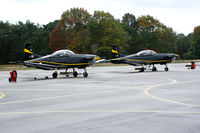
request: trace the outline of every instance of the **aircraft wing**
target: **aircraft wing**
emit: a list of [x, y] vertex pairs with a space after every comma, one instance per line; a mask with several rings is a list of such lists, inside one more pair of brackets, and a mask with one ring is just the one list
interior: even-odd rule
[[39, 69], [48, 70], [53, 70], [57, 68], [57, 69], [66, 68], [63, 66], [54, 65], [46, 64], [39, 63], [29, 62], [24, 62], [24, 65], [30, 67], [34, 67]]
[[95, 61], [95, 63], [107, 63], [111, 61], [109, 60], [102, 59]]
[[133, 61], [127, 60], [124, 62], [130, 65], [137, 66], [141, 66], [143, 64], [141, 64], [137, 62], [137, 63]]

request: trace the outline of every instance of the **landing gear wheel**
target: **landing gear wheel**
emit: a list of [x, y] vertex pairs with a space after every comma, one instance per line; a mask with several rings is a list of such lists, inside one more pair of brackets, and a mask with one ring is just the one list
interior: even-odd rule
[[157, 68], [155, 67], [153, 67], [152, 71], [157, 71]]
[[77, 77], [78, 74], [77, 71], [74, 71], [73, 74], [74, 77]]
[[52, 75], [53, 78], [57, 78], [58, 73], [56, 72], [55, 71]]
[[165, 67], [165, 71], [168, 71], [170, 69], [167, 67]]
[[11, 78], [9, 78], [8, 81], [11, 82]]
[[144, 72], [145, 68], [140, 68], [140, 71], [138, 72]]
[[88, 77], [88, 73], [86, 72], [84, 72], [83, 75], [85, 78]]

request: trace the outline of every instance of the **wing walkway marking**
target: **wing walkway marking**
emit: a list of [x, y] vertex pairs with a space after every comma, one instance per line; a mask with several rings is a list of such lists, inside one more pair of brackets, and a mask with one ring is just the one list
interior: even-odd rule
[[[172, 82], [160, 84], [154, 85], [150, 87], [148, 87], [148, 88], [144, 90], [144, 93], [149, 96], [160, 101], [171, 103], [176, 104], [187, 106], [198, 107], [200, 107], [199, 105], [190, 104], [176, 101], [163, 98], [153, 95], [149, 92], [151, 89], [156, 88], [161, 86], [165, 86], [177, 83], [177, 81], [173, 79], [168, 79], [172, 81]], [[193, 82], [200, 81], [200, 80], [192, 80], [190, 81], [186, 81], [180, 82], [178, 83], [182, 83]]]

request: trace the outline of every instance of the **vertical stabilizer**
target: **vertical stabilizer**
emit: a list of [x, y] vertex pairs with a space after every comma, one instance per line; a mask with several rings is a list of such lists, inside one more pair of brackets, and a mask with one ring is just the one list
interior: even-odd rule
[[114, 45], [112, 51], [112, 58], [119, 58], [120, 56], [118, 45]]
[[34, 58], [33, 49], [32, 43], [30, 42], [26, 44], [25, 43], [24, 54], [24, 60], [30, 60]]

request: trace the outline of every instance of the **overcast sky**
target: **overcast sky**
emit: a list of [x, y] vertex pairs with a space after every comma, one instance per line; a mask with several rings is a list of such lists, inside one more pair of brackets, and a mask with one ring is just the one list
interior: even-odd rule
[[67, 10], [74, 7], [81, 7], [87, 10], [91, 14], [93, 14], [94, 10], [98, 10], [107, 12], [111, 13], [114, 17], [118, 19], [122, 19], [122, 16], [126, 13], [131, 13], [137, 17], [143, 15], [150, 15], [157, 19], [162, 23], [169, 27], [171, 27], [178, 33], [183, 33], [186, 35], [193, 32], [194, 27], [200, 25], [200, 0], [189, 0], [191, 1], [185, 0], [0, 0], [0, 20], [4, 21], [4, 22], [8, 21], [14, 24], [19, 21], [26, 22], [26, 20], [30, 20], [32, 22], [42, 24], [46, 24], [60, 18], [62, 13]]

